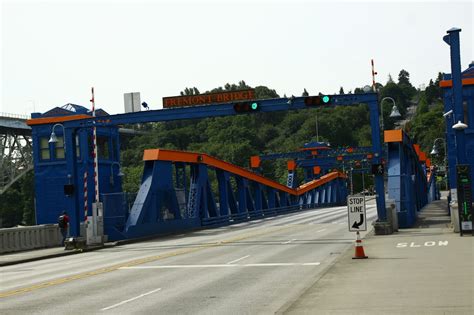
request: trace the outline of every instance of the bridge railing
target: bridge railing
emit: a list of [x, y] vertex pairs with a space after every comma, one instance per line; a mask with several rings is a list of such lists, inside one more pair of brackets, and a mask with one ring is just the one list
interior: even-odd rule
[[27, 226], [23, 227], [5, 228], [0, 229], [0, 253], [14, 252], [35, 249], [59, 246], [61, 243], [62, 237], [57, 224], [46, 224], [48, 225]]
[[157, 149], [158, 150], [146, 150], [144, 156], [145, 164], [141, 187], [122, 230], [121, 223], [116, 220], [113, 227], [107, 225], [107, 215], [115, 211], [104, 203], [105, 227], [110, 239], [146, 237], [155, 234], [178, 232], [188, 229], [208, 226], [225, 225], [321, 206], [331, 206], [345, 203], [347, 195], [346, 176], [338, 172], [333, 172], [295, 188], [291, 188], [248, 170], [205, 154]]
[[21, 119], [26, 120], [31, 118], [31, 115], [26, 115], [10, 113], [0, 112], [0, 117], [6, 118]]

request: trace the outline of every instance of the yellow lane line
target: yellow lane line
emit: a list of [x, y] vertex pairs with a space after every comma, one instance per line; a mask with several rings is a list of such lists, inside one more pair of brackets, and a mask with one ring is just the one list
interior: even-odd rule
[[207, 248], [220, 246], [226, 244], [249, 238], [277, 232], [294, 227], [295, 226], [284, 226], [278, 228], [244, 235], [214, 243], [201, 245], [201, 247], [185, 249], [163, 254], [137, 259], [103, 268], [70, 276], [52, 280], [40, 283], [26, 287], [0, 293], [0, 298], [4, 298], [16, 295], [33, 291], [44, 288], [90, 277], [114, 271], [124, 267], [131, 267], [167, 258], [199, 251]]

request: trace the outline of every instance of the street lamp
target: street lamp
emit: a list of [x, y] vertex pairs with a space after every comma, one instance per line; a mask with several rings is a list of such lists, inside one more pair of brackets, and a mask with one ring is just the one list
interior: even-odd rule
[[65, 136], [65, 129], [63, 124], [58, 123], [54, 125], [53, 124], [52, 130], [49, 141], [47, 142], [52, 143], [57, 143], [58, 141], [58, 139], [54, 131], [56, 126], [61, 126], [63, 130], [63, 136]]
[[[66, 137], [65, 128], [63, 124], [58, 123], [54, 125], [53, 125], [51, 134], [48, 143], [53, 144], [56, 146], [56, 150], [55, 155], [56, 153], [56, 158], [65, 158], [66, 156], [66, 144], [65, 137]], [[56, 126], [60, 126], [63, 130], [63, 137], [62, 146], [61, 144], [57, 144], [59, 140], [54, 131]]]
[[110, 174], [111, 172], [110, 179], [110, 184], [113, 185], [114, 185], [113, 167], [115, 165], [119, 166], [118, 167], [118, 172], [117, 176], [122, 177], [124, 176], [124, 173], [122, 172], [120, 163], [116, 161], [113, 161], [111, 165], [111, 169]]
[[380, 103], [381, 105], [381, 126], [382, 132], [384, 129], [383, 108], [383, 102], [384, 100], [388, 100], [392, 101], [393, 105], [392, 110], [389, 117], [393, 118], [397, 118], [401, 117], [401, 115], [396, 104], [394, 99], [390, 97], [383, 97]]

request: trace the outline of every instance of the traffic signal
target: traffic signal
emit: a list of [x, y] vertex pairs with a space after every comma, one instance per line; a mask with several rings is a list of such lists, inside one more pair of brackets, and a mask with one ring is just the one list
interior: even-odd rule
[[326, 95], [321, 95], [317, 96], [305, 97], [304, 102], [306, 106], [320, 106], [332, 104], [331, 103], [332, 100], [330, 96]]
[[259, 110], [260, 109], [260, 105], [258, 102], [254, 101], [250, 101], [246, 102], [242, 102], [236, 103], [234, 105], [234, 109], [237, 113], [254, 112]]

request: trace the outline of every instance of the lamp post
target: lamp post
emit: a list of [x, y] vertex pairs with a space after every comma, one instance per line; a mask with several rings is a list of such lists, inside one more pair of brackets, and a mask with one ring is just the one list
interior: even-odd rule
[[115, 161], [111, 163], [110, 178], [110, 184], [113, 185], [114, 185], [113, 167], [115, 165], [119, 166], [118, 167], [118, 172], [117, 176], [122, 177], [124, 176], [124, 173], [122, 172], [120, 163], [116, 161]]
[[381, 109], [381, 128], [382, 132], [384, 131], [384, 127], [383, 108], [383, 102], [384, 100], [388, 100], [392, 101], [393, 105], [391, 113], [389, 117], [396, 118], [401, 117], [401, 115], [396, 104], [395, 100], [391, 97], [386, 97], [382, 98], [380, 103]]
[[447, 176], [447, 159], [446, 140], [443, 138], [436, 138], [434, 141], [432, 151], [429, 153], [432, 155], [438, 155], [439, 153], [438, 149], [437, 151], [436, 143], [437, 141], [441, 141], [443, 142], [444, 150], [444, 172], [445, 184], [446, 190], [448, 189]]
[[58, 139], [54, 131], [56, 129], [54, 128], [58, 126], [62, 127], [63, 133], [63, 140], [64, 150], [64, 154], [66, 154], [66, 150], [65, 143], [64, 138], [65, 140], [65, 129], [63, 124], [58, 123], [54, 125], [53, 124], [52, 130], [49, 141], [47, 142], [52, 143], [57, 143], [58, 141]]

